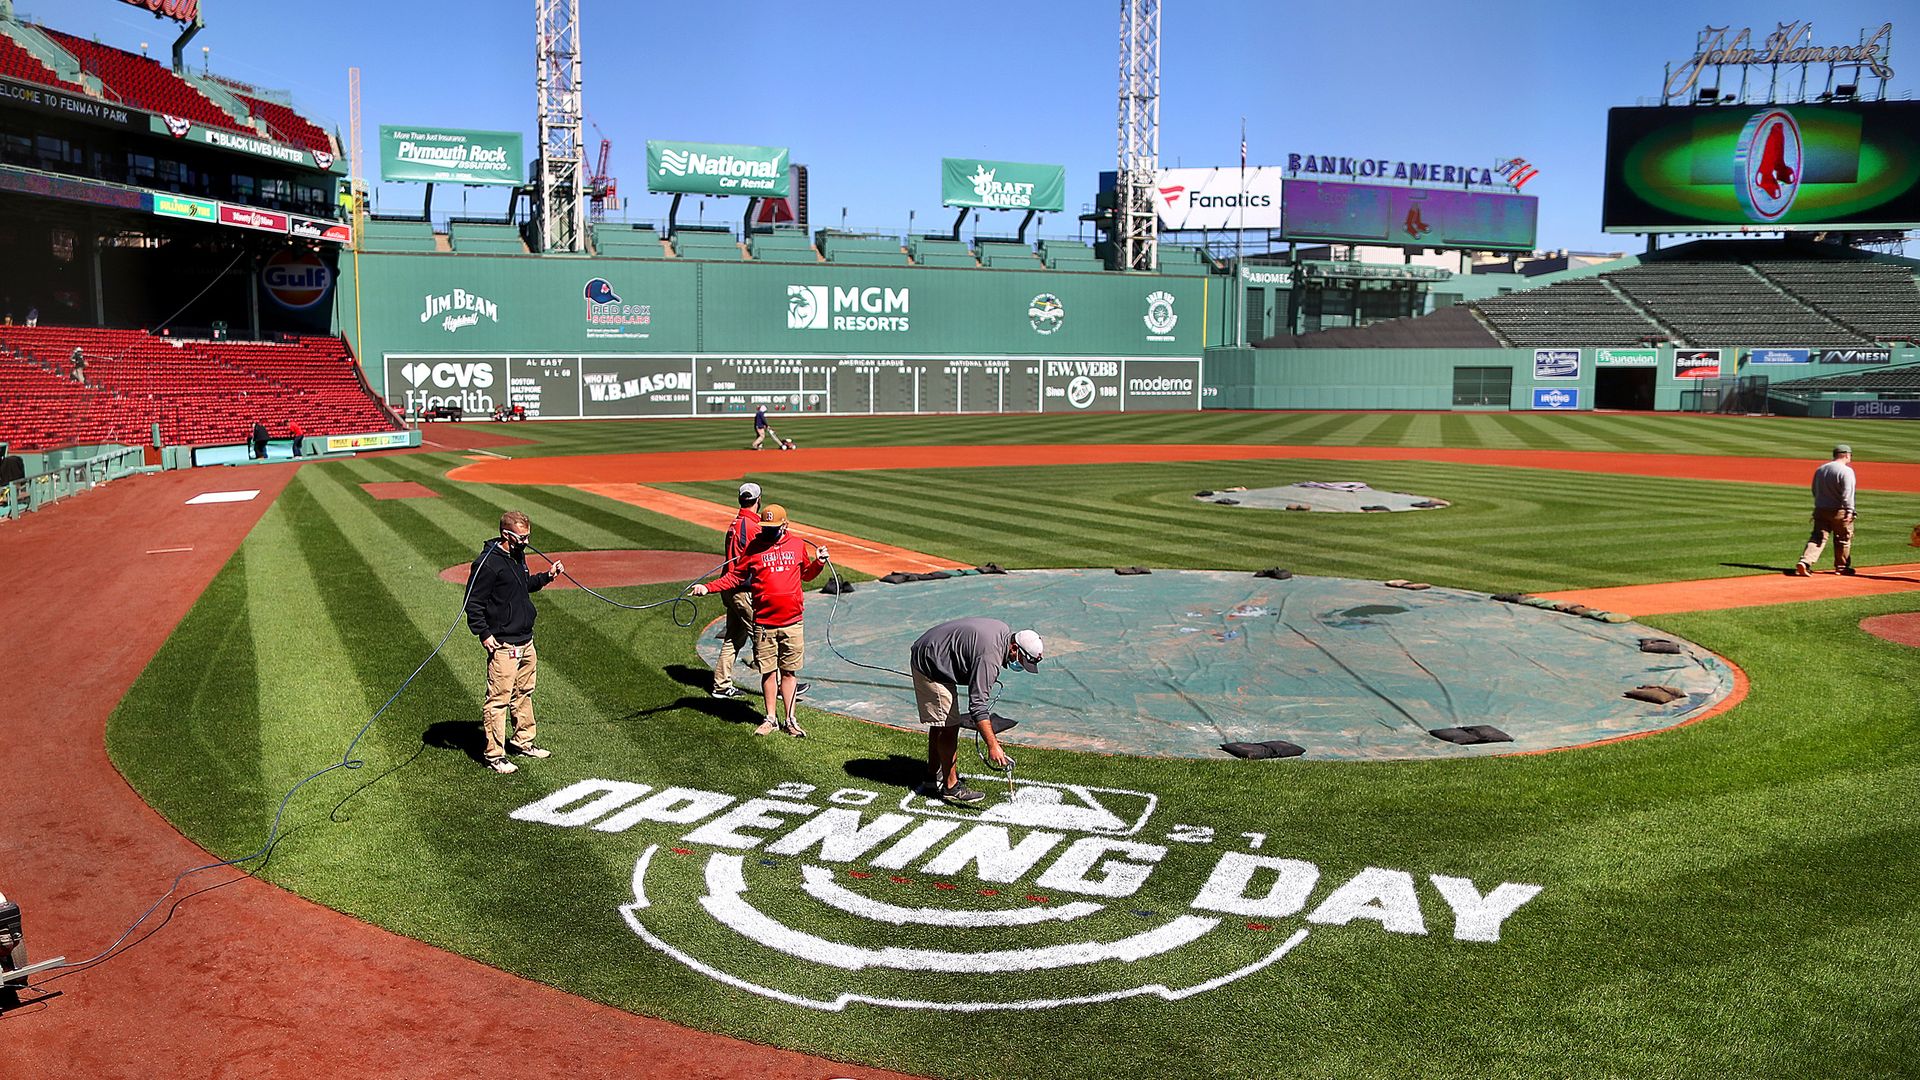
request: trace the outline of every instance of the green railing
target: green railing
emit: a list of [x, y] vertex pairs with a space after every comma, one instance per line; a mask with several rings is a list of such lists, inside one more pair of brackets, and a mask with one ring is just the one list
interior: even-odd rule
[[79, 447], [37, 454], [22, 455], [28, 465], [25, 478], [0, 485], [0, 519], [10, 519], [51, 504], [61, 499], [146, 468], [143, 448], [109, 445], [94, 447]]

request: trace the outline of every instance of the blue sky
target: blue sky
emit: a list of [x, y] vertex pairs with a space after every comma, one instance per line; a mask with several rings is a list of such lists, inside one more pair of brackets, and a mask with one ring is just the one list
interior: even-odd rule
[[[1116, 159], [1117, 0], [986, 6], [830, 0], [804, 4], [735, 0], [720, 6], [581, 0], [590, 164], [601, 133], [613, 141], [612, 166], [633, 219], [665, 219], [669, 197], [643, 193], [646, 138], [784, 145], [810, 170], [813, 224], [862, 226], [935, 232], [953, 220], [939, 205], [939, 158], [952, 155], [1064, 164], [1070, 210], [1041, 224], [1044, 235], [1075, 235], [1077, 214]], [[1902, 5], [1831, 0], [1778, 7], [1672, 2], [1451, 2], [1295, 3], [1282, 0], [1166, 0], [1162, 16], [1161, 159], [1164, 166], [1236, 164], [1242, 115], [1252, 164], [1284, 164], [1288, 152], [1480, 163], [1522, 155], [1542, 170], [1525, 190], [1541, 198], [1540, 247], [1637, 251], [1640, 241], [1599, 231], [1605, 110], [1658, 95], [1664, 63], [1686, 59], [1702, 25], [1752, 26], [1762, 35], [1778, 21], [1813, 17], [1815, 44], [1852, 43], [1859, 29], [1895, 20]], [[366, 152], [380, 123], [521, 130], [534, 147], [533, 5], [525, 0], [398, 0], [311, 5], [275, 0], [202, 0], [208, 26], [188, 47], [196, 67], [206, 45], [214, 72], [292, 93], [303, 112], [346, 134], [348, 67], [361, 68]], [[22, 0], [21, 15], [118, 46], [165, 56], [174, 28], [119, 0]], [[381, 209], [418, 211], [420, 186], [389, 184], [377, 192]], [[742, 201], [706, 199], [705, 221], [739, 221]], [[472, 188], [466, 205], [475, 213], [504, 206], [500, 192]], [[435, 213], [460, 207], [459, 189], [439, 189]], [[1910, 74], [1894, 79], [1894, 96], [1912, 96]], [[1920, 62], [1893, 54], [1896, 73]]]

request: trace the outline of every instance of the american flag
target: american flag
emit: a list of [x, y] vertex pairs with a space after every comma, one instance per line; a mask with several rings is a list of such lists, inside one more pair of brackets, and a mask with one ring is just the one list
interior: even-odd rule
[[1247, 146], [1245, 130], [1245, 123], [1243, 117], [1242, 128], [1242, 135], [1240, 145], [1240, 167], [1244, 171], [1247, 160]]

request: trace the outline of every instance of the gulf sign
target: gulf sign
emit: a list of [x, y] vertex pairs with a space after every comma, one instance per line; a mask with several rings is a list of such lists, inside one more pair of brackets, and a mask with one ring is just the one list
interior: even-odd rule
[[312, 308], [326, 298], [333, 282], [333, 272], [316, 253], [302, 249], [285, 249], [274, 254], [263, 266], [260, 274], [262, 286], [276, 304], [289, 310], [304, 310]]
[[1677, 350], [1674, 355], [1674, 379], [1696, 379], [1719, 378], [1721, 373], [1722, 351], [1718, 349], [1707, 349], [1703, 350]]

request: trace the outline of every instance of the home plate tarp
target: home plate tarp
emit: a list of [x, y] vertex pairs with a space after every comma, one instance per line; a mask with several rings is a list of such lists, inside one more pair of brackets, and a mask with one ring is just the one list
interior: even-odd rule
[[1321, 512], [1403, 511], [1444, 508], [1448, 502], [1416, 494], [1375, 490], [1363, 482], [1307, 481], [1283, 486], [1252, 489], [1227, 489], [1197, 492], [1194, 497], [1201, 501], [1253, 509], [1275, 510], [1298, 509]]
[[[919, 731], [909, 680], [849, 665], [829, 650], [831, 643], [854, 661], [906, 670], [910, 643], [928, 627], [951, 618], [984, 614], [1042, 633], [1048, 650], [1039, 674], [1005, 671], [994, 711], [1020, 721], [1011, 744], [1161, 757], [1224, 757], [1221, 743], [1285, 740], [1301, 745], [1308, 759], [1434, 758], [1557, 748], [1672, 726], [1726, 698], [1735, 686], [1733, 669], [1707, 651], [1636, 623], [1606, 623], [1441, 587], [1412, 591], [1369, 581], [1304, 577], [1275, 581], [1239, 571], [1170, 571], [1121, 576], [1108, 569], [1064, 569], [974, 575], [903, 584], [863, 583], [846, 596], [808, 593], [804, 668], [815, 708]], [[1492, 725], [1513, 741], [1459, 746], [1434, 737], [1431, 730]], [[1643, 684], [1672, 687], [1682, 696], [1664, 705], [1622, 697]], [[699, 651], [710, 664], [717, 655], [718, 623], [702, 632]], [[1641, 639], [1675, 640], [1677, 653], [1643, 653]], [[738, 676], [742, 689], [759, 690], [749, 670]]]

